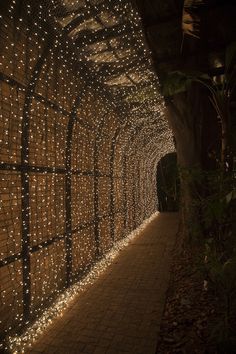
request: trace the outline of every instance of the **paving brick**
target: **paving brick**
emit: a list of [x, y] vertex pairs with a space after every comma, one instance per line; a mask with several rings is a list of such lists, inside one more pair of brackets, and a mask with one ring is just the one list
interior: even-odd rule
[[99, 277], [94, 284], [87, 286], [86, 290], [75, 299], [63, 316], [57, 319], [38, 340], [29, 351], [29, 354], [37, 354], [41, 353], [48, 354], [117, 354], [121, 353], [138, 354], [155, 354], [159, 327], [164, 306], [169, 277], [171, 251], [174, 245], [178, 221], [178, 214], [164, 213], [158, 215], [135, 240], [122, 250], [111, 266]]

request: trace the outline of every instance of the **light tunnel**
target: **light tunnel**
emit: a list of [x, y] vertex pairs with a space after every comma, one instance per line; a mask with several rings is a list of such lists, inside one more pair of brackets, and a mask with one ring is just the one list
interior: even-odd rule
[[[2, 337], [13, 332], [19, 333], [30, 322], [41, 315], [43, 310], [51, 304], [57, 296], [81, 278], [95, 262], [111, 249], [115, 242], [125, 237], [155, 211], [157, 204], [156, 181], [156, 166], [161, 157], [173, 150], [171, 134], [164, 118], [162, 97], [158, 92], [158, 83], [152, 69], [149, 54], [145, 49], [138, 15], [130, 2], [110, 1], [87, 1], [90, 11], [79, 1], [70, 2], [64, 1], [25, 1], [13, 0], [1, 5], [0, 26], [1, 30], [0, 67], [0, 163], [1, 204], [0, 213], [1, 226], [0, 257], [0, 332]], [[91, 34], [83, 29], [86, 20], [91, 22]], [[126, 25], [119, 22], [121, 14], [126, 20]], [[115, 58], [115, 65], [107, 53]], [[115, 84], [110, 81], [121, 77]], [[113, 11], [112, 20], [108, 15]], [[157, 94], [148, 95], [150, 91]], [[138, 102], [141, 94], [142, 102]]]

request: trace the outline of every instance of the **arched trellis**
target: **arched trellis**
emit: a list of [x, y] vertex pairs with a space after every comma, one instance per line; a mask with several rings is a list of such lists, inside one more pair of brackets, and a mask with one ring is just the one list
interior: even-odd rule
[[65, 199], [66, 221], [66, 235], [65, 239], [66, 253], [66, 279], [67, 286], [68, 288], [72, 281], [72, 214], [71, 207], [72, 201], [71, 197], [72, 191], [72, 183], [71, 179], [72, 171], [71, 161], [72, 147], [72, 140], [73, 130], [74, 124], [77, 118], [77, 110], [80, 104], [81, 100], [81, 95], [76, 98], [70, 114], [67, 128], [66, 141], [66, 156], [65, 154], [66, 162], [65, 161], [66, 169], [65, 193]]
[[[51, 33], [46, 38], [45, 45], [41, 55], [33, 68], [25, 94], [25, 100], [22, 118], [22, 137], [21, 162], [22, 170], [21, 174], [22, 192], [22, 258], [23, 280], [23, 313], [24, 321], [28, 321], [31, 316], [31, 299], [30, 268], [30, 253], [38, 250], [38, 247], [32, 248], [30, 244], [30, 222], [29, 218], [30, 208], [29, 198], [30, 194], [29, 181], [29, 171], [31, 170], [29, 162], [29, 140], [30, 108], [35, 91], [43, 66], [46, 61], [51, 48], [53, 48], [54, 42], [57, 38], [51, 35]], [[84, 92], [80, 92], [79, 96], [75, 98], [73, 106], [69, 114], [67, 129], [65, 147], [66, 145], [65, 160], [65, 233], [66, 265], [66, 282], [68, 288], [72, 281], [72, 231], [71, 208], [71, 192], [72, 194], [71, 177], [72, 173], [71, 160], [72, 136], [74, 123], [77, 119], [77, 110]], [[61, 236], [56, 236], [40, 245], [40, 248], [48, 246], [51, 242], [56, 242]], [[45, 166], [45, 169], [41, 167], [40, 171], [49, 171]]]
[[[25, 30], [26, 34], [40, 32], [36, 43], [32, 43], [23, 65], [33, 62], [29, 82], [25, 84], [24, 70], [15, 68], [11, 75], [3, 70], [0, 74], [0, 78], [10, 87], [15, 87], [25, 93], [22, 117], [21, 153], [21, 160], [16, 164], [12, 164], [2, 158], [0, 166], [1, 172], [12, 171], [19, 173], [21, 178], [21, 190], [22, 210], [20, 207], [22, 247], [19, 252], [9, 253], [0, 260], [0, 268], [6, 271], [19, 260], [19, 270], [20, 284], [22, 279], [23, 287], [16, 291], [13, 284], [13, 298], [8, 301], [13, 309], [17, 301], [21, 302], [22, 294], [23, 318], [19, 309], [17, 324], [14, 320], [1, 327], [6, 334], [16, 326], [23, 326], [42, 313], [43, 309], [59, 294], [89, 270], [91, 265], [107, 251], [117, 239], [126, 235], [142, 222], [141, 213], [137, 214], [136, 209], [143, 196], [140, 186], [145, 185], [146, 190], [154, 187], [144, 179], [145, 171], [140, 171], [140, 166], [149, 167], [152, 140], [149, 126], [154, 126], [157, 119], [157, 135], [159, 114], [139, 112], [139, 105], [134, 102], [127, 104], [123, 98], [131, 92], [127, 86], [120, 90], [119, 85], [113, 93], [113, 86], [104, 85], [96, 70], [91, 71], [84, 59], [82, 43], [73, 44], [71, 38], [65, 38], [65, 32], [53, 20], [52, 12], [46, 10], [52, 6], [46, 1], [33, 4], [34, 12], [31, 7], [26, 7], [26, 12], [30, 16], [37, 14], [36, 8], [40, 3], [42, 11], [35, 21], [29, 21], [31, 27]], [[49, 159], [43, 158], [44, 148], [40, 131], [49, 128], [53, 143], [60, 136], [63, 141], [62, 146], [60, 138], [51, 153], [60, 155], [60, 164], [55, 157], [52, 164]], [[103, 187], [109, 197], [106, 202], [107, 212], [103, 214], [103, 208], [100, 204], [104, 197], [100, 189], [101, 179], [105, 181]], [[103, 220], [107, 221], [105, 236], [109, 242], [108, 248], [103, 247], [101, 227]], [[61, 128], [56, 125], [51, 129], [49, 120], [55, 114], [57, 123], [63, 121]], [[43, 106], [43, 110], [34, 116], [35, 105]], [[19, 25], [18, 40], [20, 46], [22, 41], [20, 30], [24, 31], [24, 27]], [[87, 201], [91, 212], [88, 218], [82, 209], [86, 208]], [[104, 39], [105, 27], [94, 37]], [[120, 67], [132, 69], [130, 62], [122, 62]], [[12, 96], [8, 101], [6, 91], [2, 92], [6, 102], [15, 103]], [[77, 160], [85, 160], [84, 165], [74, 164], [75, 155]], [[36, 134], [30, 133], [30, 124], [35, 124]], [[153, 211], [151, 207], [143, 214], [143, 219]], [[133, 86], [137, 84], [132, 78], [126, 75]], [[15, 186], [9, 183], [9, 196]], [[8, 61], [13, 58], [4, 48]], [[91, 237], [91, 243], [87, 242], [86, 231]], [[145, 140], [149, 140], [150, 144], [144, 150]], [[78, 265], [74, 260], [77, 256], [82, 263]], [[113, 65], [105, 64], [104, 72]], [[131, 90], [133, 94], [144, 86], [137, 86], [137, 90]], [[106, 160], [104, 170], [101, 166], [103, 159]], [[84, 202], [75, 198], [78, 193]], [[56, 223], [62, 224], [59, 232]], [[25, 23], [24, 13], [20, 22]], [[40, 121], [42, 114], [46, 124]], [[22, 4], [34, 3], [24, 0]], [[140, 62], [135, 58], [131, 64]], [[9, 33], [15, 30], [8, 26]], [[63, 88], [59, 87], [63, 77]], [[15, 118], [20, 120], [19, 111]], [[91, 140], [88, 148], [86, 139]], [[82, 190], [84, 181], [87, 187]], [[84, 256], [79, 252], [90, 253]], [[59, 194], [61, 203], [57, 204]], [[41, 212], [44, 207], [48, 213]], [[115, 69], [110, 68], [113, 76]], [[34, 160], [35, 150], [38, 155]], [[51, 270], [55, 273], [46, 274]], [[10, 16], [9, 22], [14, 22]], [[39, 146], [36, 150], [33, 144]], [[83, 150], [88, 155], [84, 157]], [[87, 244], [81, 246], [81, 241]], [[119, 90], [125, 92], [120, 95]], [[136, 112], [133, 116], [133, 107]], [[82, 148], [79, 144], [82, 139]], [[91, 113], [92, 119], [87, 113]], [[76, 214], [77, 209], [81, 210]]]
[[[140, 221], [137, 217], [137, 210], [139, 209], [140, 203], [146, 203], [146, 208], [148, 211], [148, 200], [143, 201], [140, 195], [140, 191], [141, 187], [140, 182], [141, 181], [140, 174], [140, 168], [139, 168], [141, 160], [142, 147], [142, 143], [147, 144], [146, 140], [148, 135], [148, 141], [152, 139], [152, 138], [148, 133], [150, 129], [155, 131], [156, 123], [155, 121], [148, 124], [143, 125], [139, 132], [128, 148], [128, 152], [127, 154], [130, 171], [133, 175], [133, 181], [136, 181], [133, 184], [133, 205], [137, 207], [134, 208], [134, 227]], [[143, 181], [143, 183], [147, 183], [147, 181]], [[138, 152], [137, 150], [138, 147]]]
[[[129, 128], [127, 129], [130, 135], [123, 147], [121, 154], [122, 156], [121, 163], [123, 174], [124, 183], [123, 192], [124, 214], [124, 226], [126, 230], [127, 216], [127, 206], [128, 208], [127, 199], [127, 157], [130, 149], [132, 149], [134, 141], [139, 137], [140, 132], [144, 131], [148, 129], [149, 124], [156, 124], [155, 120], [150, 123], [151, 122], [144, 121], [140, 121], [142, 122], [137, 122], [135, 126], [124, 126], [124, 128]], [[132, 207], [135, 212], [135, 206], [134, 193], [132, 193], [133, 197]], [[129, 230], [130, 230], [135, 227], [136, 223], [134, 221], [133, 225], [129, 225]], [[134, 176], [130, 177], [129, 178], [129, 179], [133, 180], [137, 180], [137, 176], [133, 177]], [[135, 188], [133, 184], [133, 191], [134, 189]], [[136, 162], [138, 163], [138, 159]]]
[[[135, 228], [138, 223], [137, 220], [137, 210], [139, 206], [140, 200], [138, 196], [140, 192], [140, 183], [139, 185], [140, 177], [140, 172], [139, 167], [140, 161], [138, 156], [136, 156], [134, 161], [133, 162], [133, 157], [136, 152], [137, 147], [138, 143], [143, 137], [149, 126], [147, 123], [142, 125], [139, 128], [138, 133], [131, 142], [128, 147], [127, 152], [126, 163], [128, 164], [129, 168], [129, 174], [132, 175], [133, 184], [132, 193], [132, 205], [134, 206], [133, 223], [132, 227]], [[151, 122], [150, 125], [152, 125]]]
[[[162, 151], [158, 151], [159, 144], [154, 144], [160, 140], [160, 136], [157, 136], [156, 131], [158, 128], [157, 122], [153, 121], [146, 125], [142, 124], [138, 134], [135, 137], [132, 142], [128, 147], [128, 153], [131, 159], [129, 165], [134, 167], [131, 167], [132, 171], [136, 177], [132, 180], [137, 181], [141, 181], [139, 174], [140, 170], [139, 169], [139, 165], [136, 163], [134, 166], [131, 162], [133, 156], [135, 160], [141, 163], [142, 159], [142, 155], [144, 148], [146, 152], [143, 154], [143, 158], [145, 161], [145, 165], [146, 165], [145, 171], [154, 171], [153, 173], [155, 174], [155, 168], [158, 161], [163, 155], [166, 152]], [[133, 198], [137, 198], [132, 202], [137, 206], [144, 203], [144, 204], [147, 209], [148, 202], [144, 196], [135, 197], [136, 194], [140, 192], [141, 188], [140, 184], [136, 189], [136, 193], [133, 194]], [[155, 162], [152, 162], [150, 166], [147, 165], [150, 160], [150, 151], [153, 150], [153, 154], [155, 154]], [[150, 192], [154, 195], [156, 199], [156, 193], [155, 189]], [[143, 180], [150, 180], [154, 181], [154, 178], [150, 179], [151, 175], [150, 177]], [[168, 141], [165, 140], [165, 144], [168, 144]], [[170, 148], [171, 150], [171, 142], [169, 141]], [[151, 133], [148, 131], [151, 130]]]
[[[140, 170], [141, 168], [145, 169], [145, 180], [149, 181], [150, 185], [153, 185], [155, 178], [156, 165], [162, 154], [157, 150], [159, 146], [155, 144], [157, 139], [154, 133], [153, 136], [149, 136], [149, 140], [147, 141], [143, 138], [142, 144], [139, 144], [139, 149], [138, 155], [140, 155]], [[143, 219], [143, 215], [147, 208], [147, 203], [152, 211], [156, 207], [157, 203], [157, 195], [155, 187], [151, 189], [146, 189], [144, 185], [142, 190], [141, 188], [141, 183], [139, 189], [141, 193], [141, 197], [139, 199], [138, 209], [139, 211], [139, 219]], [[146, 156], [149, 156], [147, 161]], [[141, 179], [138, 180], [141, 182]]]
[[[30, 317], [31, 299], [31, 295], [30, 290], [31, 286], [30, 281], [30, 253], [38, 250], [38, 247], [32, 248], [30, 244], [30, 227], [29, 214], [30, 210], [29, 197], [29, 172], [30, 168], [29, 163], [29, 140], [30, 108], [35, 91], [43, 66], [46, 61], [51, 48], [52, 48], [57, 37], [52, 37], [51, 33], [46, 39], [45, 47], [43, 48], [42, 53], [35, 65], [32, 71], [26, 91], [22, 123], [22, 139], [21, 160], [22, 170], [21, 174], [22, 186], [22, 251], [23, 287], [23, 312], [24, 320], [28, 321]], [[75, 98], [73, 106], [69, 113], [69, 117], [66, 136], [65, 171], [65, 223], [66, 225], [64, 239], [65, 237], [66, 261], [66, 282], [68, 288], [72, 281], [72, 230], [71, 207], [71, 198], [72, 190], [71, 179], [72, 173], [71, 160], [72, 136], [74, 124], [77, 120], [77, 110], [80, 104], [83, 93], [87, 87], [87, 86], [80, 92], [79, 96]], [[97, 203], [96, 196], [98, 193], [96, 182], [99, 174], [95, 166], [94, 174], [95, 188], [94, 186], [95, 196], [94, 206], [95, 212], [95, 224], [99, 217], [96, 208]], [[50, 243], [55, 242], [62, 236], [56, 236], [40, 245], [40, 248], [47, 247]], [[97, 255], [99, 255], [99, 239], [97, 229], [95, 225], [95, 238], [97, 246]], [[102, 123], [96, 133], [96, 137], [102, 132]], [[97, 165], [96, 147], [95, 146], [94, 166]], [[41, 167], [41, 172], [45, 169]]]
[[[121, 160], [122, 175], [123, 183], [123, 191], [122, 195], [124, 212], [124, 228], [126, 231], [127, 223], [127, 181], [128, 177], [127, 175], [126, 160], [125, 155], [126, 157], [126, 149], [128, 144], [128, 140], [124, 145], [121, 154], [122, 157]], [[125, 129], [129, 132], [131, 136], [131, 141], [132, 139], [132, 133], [135, 132], [133, 133], [137, 132], [137, 127], [129, 126], [127, 123], [122, 127], [124, 131]], [[116, 137], [116, 140], [118, 140], [119, 136], [123, 136], [118, 134], [121, 132], [120, 130]], [[114, 156], [113, 158], [113, 164], [114, 162]]]
[[[127, 122], [122, 125], [116, 129], [115, 133], [112, 139], [111, 157], [110, 162], [110, 171], [112, 188], [111, 189], [111, 232], [112, 238], [114, 241], [114, 183], [114, 175], [113, 177], [114, 170], [114, 166], [115, 150], [117, 141], [120, 135], [122, 135], [122, 131], [130, 131], [130, 141], [129, 139], [125, 145], [124, 143], [123, 153], [121, 153], [122, 157], [122, 164], [121, 162], [122, 170], [122, 178], [125, 182], [127, 180], [126, 171], [126, 158], [127, 148], [128, 150], [132, 147], [133, 141], [137, 138], [136, 134], [144, 129], [142, 128], [147, 128], [150, 123], [144, 122], [138, 123], [134, 126], [130, 126]], [[126, 224], [127, 218], [126, 219], [127, 202], [126, 198], [127, 188], [126, 183], [123, 183], [123, 195], [124, 217], [124, 228], [126, 228]], [[133, 202], [133, 206], [136, 204]], [[135, 227], [135, 223], [134, 225], [131, 227]]]
[[35, 65], [32, 71], [26, 91], [22, 120], [21, 162], [22, 168], [21, 177], [22, 199], [22, 257], [23, 279], [23, 314], [25, 321], [29, 320], [30, 314], [31, 297], [30, 290], [30, 227], [29, 214], [30, 210], [29, 197], [30, 190], [29, 189], [29, 168], [28, 170], [29, 162], [29, 135], [30, 113], [29, 114], [30, 107], [37, 83], [40, 76], [41, 70], [49, 52], [50, 46], [49, 42], [49, 38], [47, 38], [45, 46], [42, 51], [42, 53]]
[[[95, 137], [94, 152], [94, 201], [95, 223], [95, 232], [96, 248], [97, 258], [101, 257], [102, 255], [100, 248], [99, 231], [99, 204], [98, 206], [99, 199], [98, 176], [99, 176], [98, 159], [98, 142], [101, 138], [102, 130], [103, 130], [106, 118], [106, 114], [101, 121], [96, 131]], [[114, 153], [116, 137], [119, 134], [120, 128], [119, 124], [112, 137], [109, 137], [111, 141], [111, 145], [109, 169], [109, 174], [111, 186], [110, 197], [110, 213], [111, 219], [110, 224], [111, 232], [111, 236], [112, 242], [114, 237], [114, 203], [113, 199], [114, 187], [113, 189], [114, 181], [113, 171]]]
[[110, 159], [110, 166], [111, 186], [110, 199], [111, 213], [111, 217], [110, 221], [111, 225], [111, 236], [112, 242], [114, 242], [115, 236], [115, 219], [114, 221], [115, 213], [115, 209], [114, 190], [114, 167], [115, 151], [116, 141], [118, 137], [119, 134], [121, 133], [123, 126], [121, 126], [117, 128], [112, 138], [111, 150]]
[[[112, 186], [111, 191], [111, 216], [112, 214], [111, 223], [111, 233], [113, 241], [114, 241], [114, 230], [115, 226], [114, 213], [115, 198], [114, 197], [114, 169], [115, 157], [115, 153], [117, 142], [120, 136], [122, 136], [122, 132], [129, 131], [130, 131], [132, 137], [132, 130], [137, 131], [134, 127], [129, 125], [127, 119], [126, 122], [116, 129], [115, 133], [112, 139], [112, 146], [110, 163], [111, 179]], [[124, 230], [126, 230], [126, 224], [127, 220], [126, 216], [127, 212], [127, 196], [126, 198], [127, 190], [126, 180], [127, 181], [126, 167], [125, 152], [121, 153], [122, 157], [121, 162], [121, 170], [122, 168], [121, 178], [123, 181], [123, 190], [122, 197], [123, 201], [124, 225]], [[123, 150], [125, 151], [127, 144], [125, 144]]]

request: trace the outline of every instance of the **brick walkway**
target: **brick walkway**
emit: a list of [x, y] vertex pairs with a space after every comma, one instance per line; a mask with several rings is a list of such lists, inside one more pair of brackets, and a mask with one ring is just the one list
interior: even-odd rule
[[173, 247], [178, 224], [178, 216], [174, 213], [160, 214], [147, 226], [145, 230], [124, 249], [120, 253], [113, 263], [99, 278], [94, 284], [89, 286], [70, 306], [62, 317], [54, 321], [45, 334], [43, 334], [31, 349], [26, 354], [46, 353], [51, 354], [117, 354], [121, 353], [154, 354], [156, 350], [158, 332], [164, 305], [169, 276], [170, 260], [171, 256], [170, 252]]

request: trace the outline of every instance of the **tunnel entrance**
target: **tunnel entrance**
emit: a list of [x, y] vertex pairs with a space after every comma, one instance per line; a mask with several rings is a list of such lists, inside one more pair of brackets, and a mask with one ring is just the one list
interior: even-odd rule
[[157, 165], [156, 177], [157, 185], [158, 209], [158, 211], [163, 212], [167, 212], [165, 211], [171, 212], [179, 210], [179, 175], [177, 165], [177, 157], [176, 153], [169, 153], [160, 159]]

